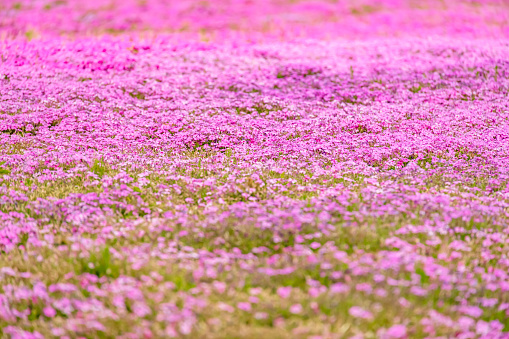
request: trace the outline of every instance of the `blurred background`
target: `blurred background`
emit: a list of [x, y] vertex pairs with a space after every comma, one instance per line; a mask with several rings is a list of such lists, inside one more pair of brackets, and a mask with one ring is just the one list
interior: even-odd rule
[[140, 34], [150, 35], [169, 34], [207, 41], [220, 41], [226, 38], [251, 40], [264, 39], [317, 38], [323, 39], [400, 36], [405, 35], [455, 35], [477, 37], [499, 37], [509, 35], [509, 0], [339, 0], [133, 0], [0, 0], [0, 32], [2, 39], [19, 38], [30, 39], [59, 36], [75, 37], [107, 34], [111, 35]]

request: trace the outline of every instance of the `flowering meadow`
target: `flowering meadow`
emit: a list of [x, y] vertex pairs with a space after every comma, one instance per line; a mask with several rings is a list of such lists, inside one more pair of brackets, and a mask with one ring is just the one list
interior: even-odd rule
[[0, 338], [304, 338], [308, 339], [509, 338], [509, 80], [509, 2], [501, 0], [453, 1], [371, 0], [367, 1], [233, 0], [198, 1], [2, 0], [0, 10]]

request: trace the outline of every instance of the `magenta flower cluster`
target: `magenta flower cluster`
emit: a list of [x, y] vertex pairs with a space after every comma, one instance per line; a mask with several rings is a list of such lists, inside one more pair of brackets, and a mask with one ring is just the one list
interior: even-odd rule
[[508, 4], [504, 1], [294, 1], [72, 1], [8, 1], [0, 4], [0, 310], [0, 333], [7, 338], [356, 338], [509, 338], [509, 90]]

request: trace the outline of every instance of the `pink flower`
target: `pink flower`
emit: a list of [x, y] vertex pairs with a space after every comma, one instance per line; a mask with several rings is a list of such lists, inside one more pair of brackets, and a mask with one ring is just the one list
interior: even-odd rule
[[475, 323], [475, 322], [476, 321], [471, 318], [464, 316], [463, 316], [458, 319], [458, 327], [464, 329], [468, 329], [472, 327]]
[[254, 296], [250, 296], [248, 299], [249, 302], [253, 304], [257, 304], [259, 302], [259, 298]]
[[52, 328], [51, 332], [53, 335], [61, 338], [64, 337], [64, 336], [66, 332], [63, 328], [57, 327], [53, 328]]
[[192, 328], [194, 320], [192, 319], [187, 318], [185, 319], [179, 323], [179, 329], [180, 333], [185, 334], [183, 335], [188, 335], [192, 332]]
[[112, 304], [116, 307], [120, 309], [125, 309], [125, 302], [123, 297], [119, 295], [115, 295], [112, 300]]
[[487, 335], [490, 331], [490, 325], [488, 322], [481, 320], [479, 320], [476, 325], [476, 333], [480, 335]]
[[401, 296], [398, 300], [399, 305], [400, 305], [405, 308], [410, 306], [411, 304], [408, 300], [402, 297]]
[[257, 295], [261, 293], [262, 291], [262, 289], [260, 288], [251, 288], [250, 290], [250, 294], [255, 295]]
[[348, 259], [348, 254], [346, 252], [342, 251], [339, 251], [334, 253], [334, 258], [340, 261], [344, 261], [347, 257]]
[[48, 306], [43, 309], [43, 313], [46, 317], [51, 318], [55, 316], [56, 314], [56, 313], [55, 309], [49, 306]]
[[165, 333], [168, 337], [173, 338], [178, 336], [178, 333], [173, 326], [169, 325], [165, 328]]
[[406, 337], [407, 331], [406, 327], [405, 325], [397, 324], [399, 325], [394, 325], [388, 329], [387, 330], [384, 335], [388, 338], [400, 339]]
[[428, 293], [429, 292], [425, 289], [418, 286], [412, 286], [410, 290], [411, 293], [417, 296], [426, 296]]
[[321, 247], [321, 244], [317, 242], [314, 242], [310, 244], [310, 248], [315, 249], [319, 249], [317, 248]]
[[213, 283], [212, 284], [218, 293], [224, 293], [224, 292], [226, 289], [226, 284], [223, 282], [217, 281], [213, 281]]
[[139, 317], [144, 317], [152, 313], [151, 309], [144, 303], [142, 302], [135, 302], [132, 307], [133, 313], [135, 314]]
[[255, 319], [266, 319], [268, 318], [268, 314], [264, 312], [258, 312], [254, 314]]
[[290, 305], [289, 311], [294, 314], [300, 314], [302, 312], [303, 308], [301, 304], [295, 304], [291, 306]]
[[361, 283], [356, 285], [356, 290], [358, 291], [362, 291], [367, 293], [370, 294], [372, 290], [372, 288], [371, 284], [367, 283]]
[[480, 317], [483, 313], [483, 310], [480, 308], [476, 306], [463, 306], [458, 310], [461, 312], [472, 317], [476, 318]]
[[280, 287], [277, 289], [277, 293], [281, 298], [285, 299], [289, 297], [291, 293], [292, 289], [292, 287]]
[[341, 283], [335, 283], [330, 286], [329, 291], [332, 293], [347, 293], [350, 289], [348, 285]]
[[354, 317], [362, 319], [370, 320], [374, 318], [373, 317], [372, 313], [362, 308], [357, 306], [354, 306], [349, 309], [349, 314]]
[[240, 302], [237, 304], [237, 308], [244, 311], [251, 311], [252, 309], [252, 307], [250, 303], [248, 302]]
[[312, 287], [310, 289], [309, 287], [308, 293], [310, 297], [315, 298], [319, 296], [324, 290], [322, 288]]
[[232, 306], [225, 303], [220, 302], [219, 304], [218, 302], [218, 308], [223, 311], [230, 313], [234, 312], [235, 310], [236, 309]]

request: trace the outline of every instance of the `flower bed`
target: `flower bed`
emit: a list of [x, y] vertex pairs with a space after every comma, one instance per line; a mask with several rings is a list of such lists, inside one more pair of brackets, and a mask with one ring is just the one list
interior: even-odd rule
[[[51, 2], [40, 6], [24, 1], [3, 4], [0, 82], [0, 332], [11, 338], [79, 337], [88, 338], [378, 338], [508, 338], [509, 320], [509, 123], [508, 119], [509, 43], [505, 39], [504, 2], [484, 2], [480, 7], [461, 1], [449, 2], [446, 9], [424, 1], [419, 8], [409, 2], [372, 2], [359, 6], [352, 2], [224, 2], [206, 5], [193, 1], [172, 5], [154, 1], [105, 6], [103, 2]], [[192, 23], [172, 35], [179, 23], [163, 19], [186, 14]], [[280, 18], [267, 28], [263, 20], [271, 15]], [[379, 27], [370, 33], [366, 23]], [[134, 17], [138, 25], [125, 26]]]

